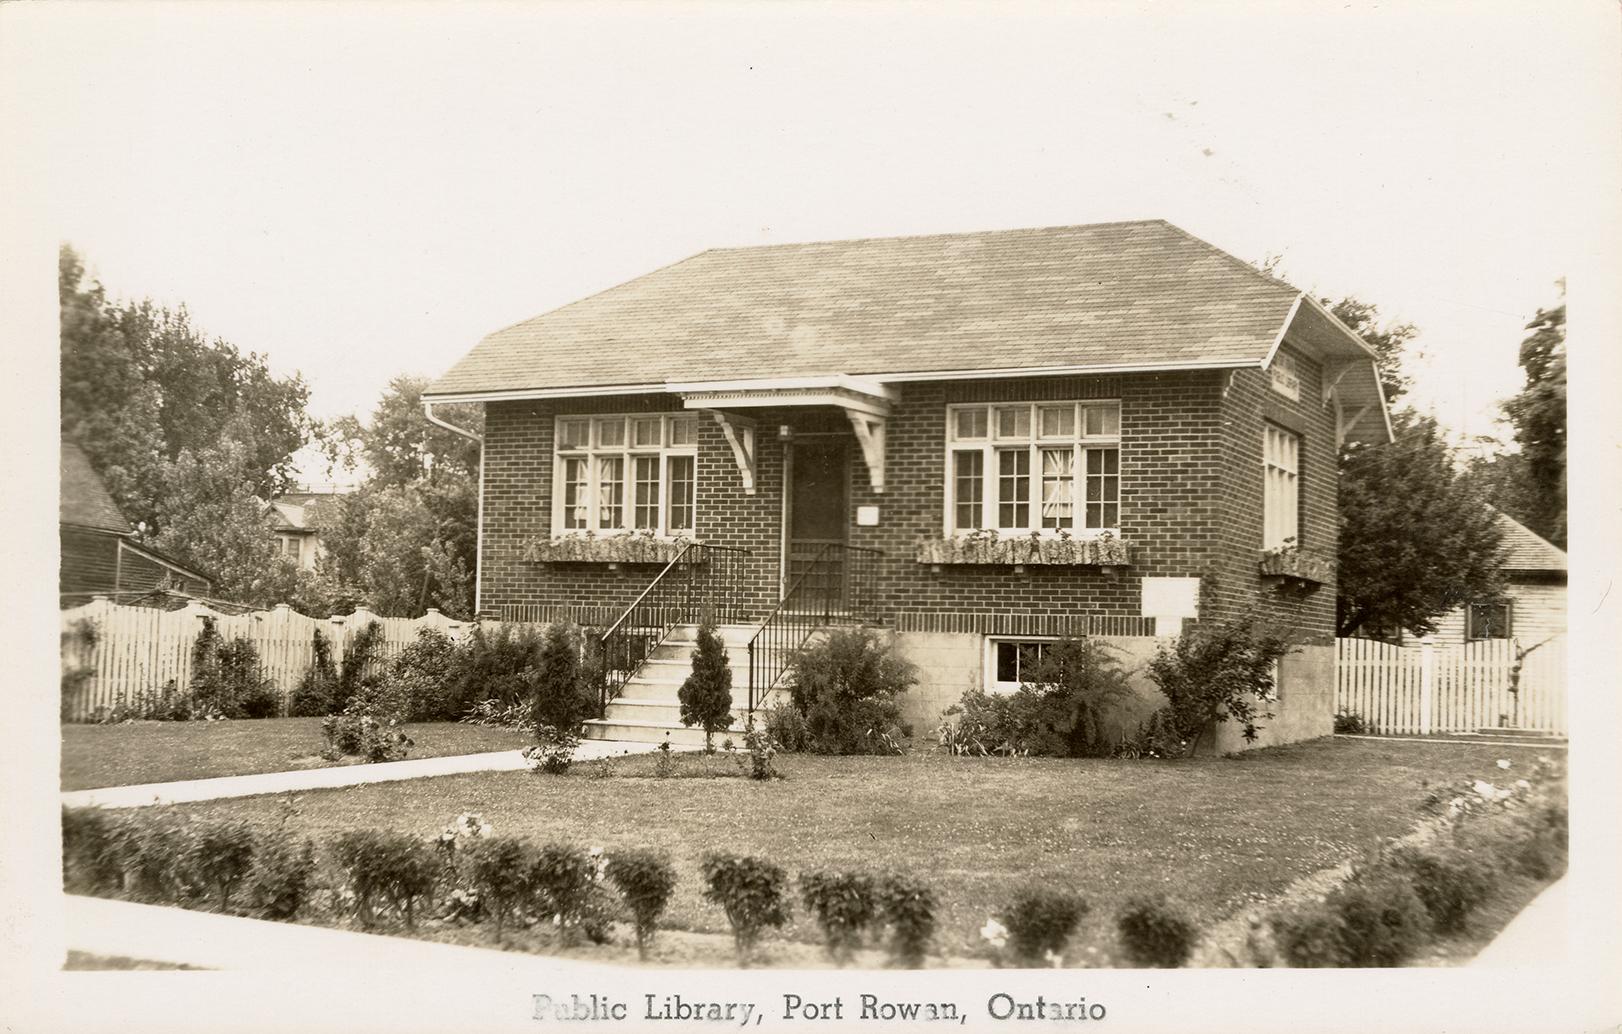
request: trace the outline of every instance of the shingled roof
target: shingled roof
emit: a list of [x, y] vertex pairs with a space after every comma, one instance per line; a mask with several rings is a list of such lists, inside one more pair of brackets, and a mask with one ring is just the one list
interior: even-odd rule
[[1502, 534], [1506, 557], [1502, 567], [1507, 571], [1546, 572], [1567, 572], [1567, 554], [1501, 511], [1495, 511], [1498, 524]]
[[[1263, 366], [1288, 330], [1314, 350], [1366, 366], [1372, 355], [1356, 337], [1302, 292], [1162, 220], [710, 250], [489, 335], [423, 393], [432, 400], [477, 399], [590, 388], [622, 388], [708, 380], [846, 375], [888, 381], [950, 371], [1173, 369]], [[1369, 385], [1360, 385], [1357, 406], [1379, 401], [1370, 366]], [[1384, 431], [1383, 404], [1373, 418]]]
[[132, 528], [79, 446], [65, 439], [61, 441], [60, 462], [59, 520], [62, 524], [123, 535], [131, 533]]

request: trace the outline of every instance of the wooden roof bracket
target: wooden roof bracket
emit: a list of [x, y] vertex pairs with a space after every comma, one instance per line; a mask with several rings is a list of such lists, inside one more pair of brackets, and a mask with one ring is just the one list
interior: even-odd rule
[[875, 494], [884, 494], [885, 417], [853, 408], [844, 408], [845, 412], [852, 426], [868, 470], [870, 487]]
[[704, 410], [713, 417], [731, 447], [746, 495], [755, 495], [756, 465], [756, 434], [755, 423], [752, 419], [731, 414], [716, 409]]
[[1328, 408], [1340, 382], [1356, 363], [1351, 361], [1339, 364], [1338, 363], [1332, 378], [1325, 378], [1322, 391], [1323, 405]]
[[1343, 446], [1348, 433], [1374, 405], [1373, 403], [1366, 404], [1348, 417], [1346, 415], [1339, 394], [1335, 393], [1333, 397], [1333, 401], [1335, 416], [1335, 430], [1337, 450]]

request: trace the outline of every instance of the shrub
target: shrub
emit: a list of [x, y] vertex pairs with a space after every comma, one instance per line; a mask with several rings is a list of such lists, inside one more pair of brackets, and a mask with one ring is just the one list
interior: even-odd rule
[[1029, 672], [1022, 690], [1027, 690], [1034, 705], [1032, 754], [1079, 757], [1108, 755], [1112, 745], [1107, 738], [1106, 721], [1122, 704], [1135, 696], [1111, 646], [1089, 638], [1066, 638], [1050, 644]]
[[313, 844], [307, 839], [295, 843], [278, 834], [261, 839], [255, 852], [253, 868], [248, 878], [247, 889], [254, 908], [264, 918], [283, 921], [295, 919], [313, 891], [316, 865]]
[[733, 932], [735, 948], [740, 966], [748, 966], [761, 934], [766, 928], [780, 928], [788, 921], [790, 910], [787, 894], [787, 877], [781, 868], [763, 859], [710, 852], [702, 859], [702, 871], [706, 886], [704, 898], [723, 908]]
[[235, 719], [272, 717], [279, 712], [280, 701], [269, 680], [263, 676], [256, 647], [251, 640], [241, 637], [225, 642], [219, 634], [213, 618], [204, 615], [202, 628], [193, 642], [191, 654], [192, 671], [186, 700], [176, 704], [187, 712], [186, 717], [194, 719], [218, 716]]
[[917, 681], [915, 669], [893, 652], [892, 644], [870, 629], [836, 629], [822, 639], [795, 652], [790, 663], [790, 688], [793, 705], [804, 715], [807, 731], [807, 750], [822, 754], [896, 754], [901, 749], [898, 743], [900, 706], [894, 698]]
[[1017, 964], [1024, 967], [1055, 965], [1062, 957], [1064, 948], [1080, 921], [1089, 911], [1088, 903], [1073, 893], [1033, 888], [1019, 892], [1000, 918], [1007, 930], [1010, 955]]
[[377, 657], [383, 644], [383, 628], [380, 622], [373, 620], [362, 626], [348, 642], [339, 668], [335, 704], [339, 708], [346, 708], [359, 696], [378, 687], [383, 680], [381, 674], [375, 671]]
[[79, 893], [105, 896], [117, 892], [122, 884], [123, 868], [119, 847], [118, 823], [109, 813], [99, 808], [63, 808], [61, 817], [63, 850], [64, 888], [69, 893]]
[[751, 717], [744, 735], [744, 741], [748, 756], [748, 774], [751, 779], [762, 781], [785, 778], [783, 774], [776, 768], [774, 761], [778, 746], [770, 733], [756, 726]]
[[371, 763], [401, 760], [407, 756], [414, 741], [401, 730], [397, 721], [392, 718], [380, 718], [366, 712], [364, 702], [356, 702], [342, 714], [329, 716], [322, 721], [322, 732], [325, 744], [321, 755], [331, 760], [338, 760], [345, 756], [358, 756]]
[[1293, 967], [1395, 967], [1407, 961], [1427, 936], [1428, 916], [1413, 887], [1396, 872], [1384, 868], [1361, 872], [1320, 901], [1274, 915], [1271, 922], [1279, 949]]
[[455, 701], [459, 710], [465, 711], [474, 701], [496, 699], [507, 705], [533, 702], [533, 695], [524, 675], [539, 655], [541, 637], [535, 628], [503, 623], [492, 634], [478, 626], [458, 645], [451, 658], [447, 672], [445, 692], [447, 699]]
[[289, 714], [293, 716], [308, 717], [324, 716], [332, 713], [337, 707], [338, 689], [338, 675], [331, 658], [331, 643], [319, 628], [313, 635], [312, 646], [313, 660], [290, 697]]
[[1117, 915], [1117, 928], [1121, 942], [1129, 960], [1139, 967], [1177, 968], [1183, 965], [1191, 954], [1197, 940], [1197, 928], [1182, 911], [1174, 907], [1162, 896], [1137, 896], [1129, 899]]
[[697, 648], [692, 655], [691, 672], [678, 691], [681, 722], [686, 726], [699, 726], [704, 730], [706, 753], [713, 750], [713, 733], [730, 727], [732, 719], [731, 676], [725, 643], [716, 633], [714, 622], [706, 618], [697, 631]]
[[[1565, 869], [1568, 850], [1568, 809], [1563, 799], [1552, 796], [1530, 802], [1509, 817], [1498, 837], [1499, 849], [1518, 873], [1533, 879], [1547, 879]], [[1563, 789], [1557, 791], [1563, 798]]]
[[799, 879], [802, 900], [815, 917], [823, 933], [830, 958], [839, 966], [850, 962], [861, 943], [864, 931], [879, 919], [879, 907], [872, 878], [860, 873], [829, 871], [801, 872]]
[[531, 873], [535, 865], [535, 851], [531, 846], [516, 838], [496, 838], [482, 843], [470, 853], [469, 876], [482, 910], [495, 921], [495, 938], [500, 941], [505, 923], [527, 903], [531, 895]]
[[1412, 885], [1398, 875], [1388, 872], [1373, 872], [1353, 879], [1329, 896], [1329, 906], [1339, 917], [1343, 965], [1358, 967], [1394, 967], [1404, 964], [1425, 939], [1428, 927], [1428, 916]]
[[1118, 757], [1166, 759], [1184, 757], [1191, 743], [1178, 733], [1172, 710], [1168, 707], [1161, 707], [1149, 715], [1138, 727], [1134, 735], [1115, 749], [1114, 755]]
[[231, 891], [247, 877], [252, 867], [255, 854], [255, 838], [247, 824], [240, 821], [224, 821], [202, 825], [196, 832], [191, 844], [191, 868], [201, 882], [218, 893], [220, 911], [228, 910]]
[[763, 709], [763, 726], [766, 732], [783, 752], [796, 753], [808, 749], [809, 733], [803, 713], [791, 703]]
[[191, 868], [193, 829], [184, 817], [166, 810], [143, 810], [120, 816], [115, 825], [112, 849], [119, 859], [125, 874], [125, 886], [134, 900], [156, 903], [180, 903], [190, 899], [197, 885], [197, 879]]
[[908, 875], [891, 873], [880, 877], [876, 883], [875, 892], [881, 911], [882, 920], [890, 929], [888, 952], [893, 965], [910, 968], [921, 968], [935, 930], [938, 902], [933, 892], [920, 881]]
[[677, 879], [675, 869], [663, 855], [644, 850], [630, 850], [610, 855], [605, 871], [607, 877], [616, 886], [632, 918], [640, 958], [646, 960], [657, 926]]
[[577, 630], [561, 623], [548, 626], [542, 636], [532, 667], [525, 672], [524, 679], [532, 709], [532, 720], [539, 737], [546, 728], [574, 734], [586, 719], [595, 715], [598, 705], [597, 697], [588, 689], [581, 662], [581, 643]]
[[1370, 724], [1357, 711], [1339, 710], [1333, 717], [1333, 733], [1354, 735], [1369, 734], [1372, 730]]
[[562, 844], [548, 844], [541, 848], [532, 861], [530, 878], [537, 895], [537, 906], [543, 915], [550, 916], [567, 929], [577, 925], [585, 904], [586, 891], [591, 879], [592, 862], [584, 850]]
[[1188, 753], [1194, 750], [1202, 738], [1216, 724], [1231, 720], [1240, 724], [1245, 741], [1253, 742], [1258, 734], [1258, 722], [1273, 717], [1264, 704], [1274, 698], [1273, 668], [1291, 650], [1288, 642], [1276, 634], [1261, 630], [1253, 615], [1233, 622], [1210, 626], [1199, 625], [1181, 634], [1171, 648], [1162, 647], [1148, 665], [1151, 678], [1168, 698], [1166, 722], [1176, 739], [1188, 742]]
[[343, 870], [356, 905], [356, 914], [365, 927], [374, 925], [378, 905], [386, 901], [412, 928], [418, 903], [430, 896], [441, 870], [433, 851], [424, 840], [399, 833], [365, 830], [342, 833], [333, 843], [333, 856]]
[[580, 742], [580, 737], [571, 731], [563, 731], [542, 725], [537, 731], [538, 744], [524, 748], [521, 752], [533, 772], [554, 775], [565, 775], [572, 763], [574, 753]]
[[455, 643], [441, 630], [429, 626], [418, 629], [414, 640], [404, 648], [391, 665], [387, 679], [404, 700], [406, 715], [410, 721], [457, 721], [467, 706], [456, 696], [449, 676], [456, 650]]
[[1487, 898], [1492, 888], [1489, 867], [1472, 854], [1458, 847], [1432, 846], [1423, 848], [1401, 847], [1391, 852], [1388, 860], [1393, 869], [1408, 879], [1423, 905], [1435, 929], [1445, 934], [1462, 930], [1470, 913]]
[[60, 649], [62, 657], [60, 680], [60, 704], [62, 721], [68, 721], [77, 704], [77, 696], [95, 675], [96, 667], [89, 662], [100, 637], [94, 620], [81, 618], [72, 622], [60, 634]]

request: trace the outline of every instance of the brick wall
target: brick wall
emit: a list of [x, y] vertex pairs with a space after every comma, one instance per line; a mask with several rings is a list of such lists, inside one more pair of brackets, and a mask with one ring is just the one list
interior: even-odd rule
[[[1302, 434], [1302, 527], [1305, 544], [1333, 556], [1335, 527], [1333, 415], [1320, 404], [1318, 369], [1302, 357], [1302, 402], [1293, 404], [1270, 390], [1262, 371], [1201, 371], [1115, 377], [903, 384], [887, 426], [886, 492], [874, 494], [853, 436], [850, 445], [850, 543], [881, 550], [880, 606], [887, 621], [912, 631], [994, 630], [1006, 634], [1051, 634], [1055, 621], [1077, 617], [1121, 622], [1114, 634], [1142, 635], [1140, 579], [1145, 576], [1204, 577], [1216, 617], [1232, 616], [1259, 599], [1262, 612], [1306, 637], [1332, 637], [1333, 585], [1300, 602], [1264, 592], [1255, 566], [1262, 535], [1262, 426], [1267, 414]], [[1121, 536], [1131, 550], [1132, 566], [1122, 569], [1031, 565], [1018, 573], [1006, 566], [942, 565], [938, 571], [916, 561], [917, 540], [942, 535], [946, 461], [945, 406], [955, 402], [1121, 399]], [[494, 404], [487, 406], [482, 608], [495, 611], [513, 606], [610, 610], [627, 606], [658, 572], [652, 565], [540, 564], [520, 558], [527, 541], [551, 534], [553, 417], [559, 413], [666, 411], [678, 408], [671, 398], [656, 395]], [[697, 534], [701, 540], [751, 550], [740, 595], [746, 611], [764, 613], [777, 598], [785, 444], [776, 435], [779, 424], [799, 432], [849, 432], [840, 414], [828, 409], [757, 410], [756, 492], [746, 496], [730, 448], [713, 420], [699, 420]], [[877, 527], [854, 527], [855, 508], [878, 505], [881, 519]]]

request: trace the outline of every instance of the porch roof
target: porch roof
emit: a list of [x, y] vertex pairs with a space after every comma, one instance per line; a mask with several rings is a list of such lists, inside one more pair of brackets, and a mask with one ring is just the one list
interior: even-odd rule
[[432, 402], [677, 390], [681, 384], [722, 377], [743, 381], [846, 376], [872, 382], [1267, 366], [1285, 338], [1334, 370], [1342, 395], [1351, 394], [1349, 434], [1383, 440], [1387, 427], [1368, 347], [1306, 294], [1162, 220], [1078, 226], [711, 250], [489, 335], [423, 393]]

